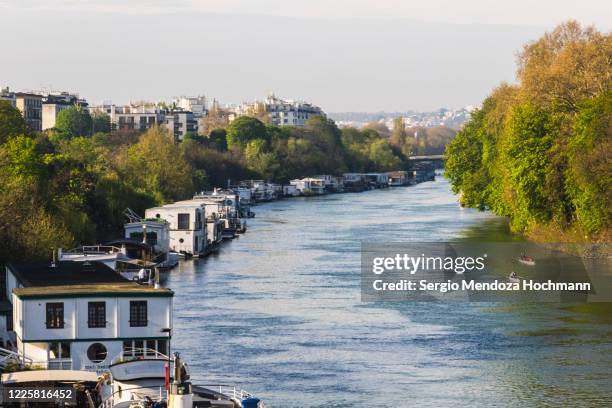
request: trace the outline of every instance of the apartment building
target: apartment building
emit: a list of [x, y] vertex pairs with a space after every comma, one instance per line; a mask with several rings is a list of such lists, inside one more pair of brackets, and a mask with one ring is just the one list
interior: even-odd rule
[[42, 131], [42, 108], [43, 96], [38, 94], [21, 92], [17, 92], [15, 95], [15, 107], [20, 110], [28, 126], [35, 131]]
[[314, 116], [326, 116], [320, 107], [314, 105], [303, 101], [298, 101], [283, 99], [278, 97], [271, 93], [263, 102], [244, 103], [235, 109], [235, 117], [249, 115], [253, 116], [254, 112], [259, 113], [265, 113], [269, 117], [270, 123], [280, 126], [290, 126], [303, 127], [308, 119]]
[[88, 110], [88, 103], [77, 95], [66, 92], [60, 92], [56, 93], [50, 93], [43, 99], [42, 106], [42, 130], [50, 129], [55, 127], [57, 117], [60, 112], [73, 106], [80, 106], [83, 110]]

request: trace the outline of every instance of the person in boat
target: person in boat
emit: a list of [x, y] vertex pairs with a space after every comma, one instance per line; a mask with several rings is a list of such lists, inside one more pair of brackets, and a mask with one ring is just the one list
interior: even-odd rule
[[510, 278], [513, 279], [518, 279], [518, 276], [516, 272], [512, 271], [510, 275]]

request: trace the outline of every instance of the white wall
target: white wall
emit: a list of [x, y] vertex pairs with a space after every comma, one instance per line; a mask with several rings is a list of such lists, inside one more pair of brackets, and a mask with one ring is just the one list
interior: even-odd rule
[[[161, 328], [171, 328], [170, 314], [171, 302], [171, 297], [153, 297], [149, 298], [137, 297], [95, 297], [90, 298], [23, 299], [23, 319], [15, 320], [16, 331], [21, 338], [26, 341], [39, 340], [58, 340], [87, 339], [135, 337], [159, 337], [165, 335], [161, 332]], [[129, 327], [130, 311], [129, 306], [130, 300], [148, 300], [148, 315], [148, 327]], [[106, 301], [106, 307], [107, 323], [105, 328], [88, 328], [88, 305], [89, 301]], [[46, 329], [46, 306], [47, 302], [64, 302], [64, 328], [56, 329]], [[24, 325], [22, 329], [17, 326]]]

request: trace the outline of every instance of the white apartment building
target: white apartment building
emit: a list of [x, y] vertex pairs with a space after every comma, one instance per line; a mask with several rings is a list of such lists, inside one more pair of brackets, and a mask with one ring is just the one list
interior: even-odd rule
[[184, 111], [190, 111], [196, 119], [206, 116], [207, 112], [207, 108], [206, 97], [202, 95], [200, 96], [192, 97], [180, 96], [173, 101], [173, 105], [180, 109]]
[[78, 262], [64, 261], [53, 264], [9, 264], [6, 268], [6, 294], [12, 305], [12, 326], [16, 350], [35, 367], [50, 369], [66, 369], [96, 371], [106, 370], [114, 359], [169, 353], [172, 325], [172, 300], [173, 294], [171, 290], [142, 285], [127, 280], [105, 265], [98, 262]]
[[254, 111], [264, 110], [268, 115], [271, 123], [275, 125], [281, 126], [285, 125], [290, 126], [303, 127], [308, 119], [316, 115], [325, 116], [325, 114], [320, 107], [311, 104], [303, 101], [288, 100], [277, 97], [271, 93], [263, 102], [245, 103], [235, 109], [236, 116], [243, 116], [251, 114]]
[[176, 141], [182, 141], [184, 137], [187, 133], [197, 134], [198, 128], [198, 122], [194, 115], [191, 111], [180, 108], [173, 109], [169, 109], [156, 105], [131, 105], [119, 106], [112, 104], [104, 104], [90, 107], [91, 112], [100, 112], [105, 113], [109, 116], [112, 127], [118, 130], [130, 130], [142, 132], [154, 126], [165, 126], [173, 135]]

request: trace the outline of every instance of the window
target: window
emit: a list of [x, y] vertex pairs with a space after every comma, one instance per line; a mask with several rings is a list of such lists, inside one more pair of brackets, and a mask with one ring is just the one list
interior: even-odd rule
[[178, 229], [181, 230], [187, 230], [189, 229], [190, 219], [190, 214], [186, 213], [179, 213], [178, 216]]
[[[157, 233], [155, 232], [147, 232], [146, 235], [146, 243], [150, 245], [157, 245]], [[130, 235], [130, 239], [137, 241], [142, 242], [144, 237], [143, 232], [131, 232]]]
[[49, 359], [66, 359], [71, 357], [70, 352], [70, 343], [66, 342], [53, 342], [49, 344]]
[[106, 327], [106, 302], [88, 302], [88, 328], [102, 328]]
[[49, 329], [53, 329], [64, 328], [64, 306], [63, 302], [55, 302], [51, 303], [46, 303], [46, 327]]
[[100, 363], [106, 359], [107, 354], [107, 350], [105, 346], [101, 343], [93, 343], [88, 347], [87, 351], [87, 355], [88, 359], [94, 363]]
[[167, 341], [165, 340], [158, 340], [157, 343], [157, 351], [162, 354], [165, 355], [167, 355]]
[[147, 313], [147, 301], [145, 300], [143, 301], [130, 301], [130, 327], [146, 327], [148, 322]]

